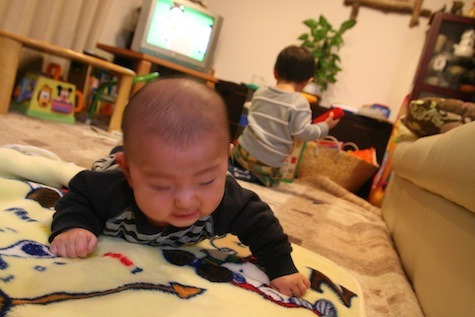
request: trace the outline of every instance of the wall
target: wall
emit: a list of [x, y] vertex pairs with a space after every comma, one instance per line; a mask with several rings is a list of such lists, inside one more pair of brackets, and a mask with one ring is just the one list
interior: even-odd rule
[[[391, 120], [396, 118], [401, 103], [410, 90], [424, 43], [428, 22], [428, 18], [420, 18], [418, 27], [409, 28], [410, 14], [385, 13], [369, 8], [361, 7], [357, 19], [357, 25], [344, 34], [345, 43], [340, 50], [343, 71], [337, 75], [338, 82], [323, 95], [323, 105], [341, 104], [350, 108], [356, 109], [365, 104], [380, 103], [391, 107]], [[262, 77], [270, 84], [274, 83], [273, 72], [273, 64], [278, 53], [284, 46], [300, 43], [296, 39], [307, 27], [300, 22], [308, 18], [317, 18], [321, 13], [336, 27], [350, 17], [351, 8], [343, 5], [344, 0], [298, 0], [294, 1], [282, 0], [245, 0], [235, 1], [207, 0], [209, 9], [223, 16], [224, 22], [214, 62], [217, 77], [224, 80], [249, 83], [255, 75]], [[446, 1], [441, 0], [425, 0], [423, 6], [428, 9], [439, 10]]]
[[[110, 9], [109, 16], [98, 41], [100, 43], [121, 47], [125, 47], [134, 28], [137, 16], [137, 9], [141, 7], [142, 3], [142, 0], [112, 0], [112, 4]], [[112, 59], [112, 55], [99, 50], [98, 54], [102, 55]]]
[[[323, 94], [323, 105], [339, 104], [355, 110], [365, 104], [381, 103], [391, 108], [391, 121], [396, 118], [403, 99], [410, 91], [423, 46], [428, 25], [428, 19], [421, 16], [419, 26], [409, 28], [410, 14], [386, 13], [361, 6], [357, 19], [358, 24], [344, 35], [345, 43], [340, 52], [342, 72], [337, 75], [338, 82]], [[300, 43], [295, 39], [307, 29], [301, 22], [308, 18], [317, 18], [322, 13], [334, 26], [338, 26], [350, 16], [351, 8], [343, 5], [344, 0], [206, 0], [209, 9], [223, 16], [224, 22], [219, 40], [214, 62], [217, 77], [223, 80], [248, 83], [260, 77], [269, 84], [274, 84], [273, 65], [277, 54], [284, 46]], [[107, 44], [123, 46], [132, 18], [134, 9], [140, 6], [142, 0], [113, 0], [111, 12], [99, 41]], [[437, 12], [446, 3], [450, 5], [451, 1], [441, 0], [424, 0], [423, 7]], [[465, 10], [471, 6], [471, 0], [465, 0]]]

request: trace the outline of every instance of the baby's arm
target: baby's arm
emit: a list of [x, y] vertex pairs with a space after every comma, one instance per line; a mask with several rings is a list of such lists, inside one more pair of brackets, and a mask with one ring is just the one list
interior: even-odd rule
[[[116, 173], [104, 173], [89, 171], [83, 171], [76, 175], [69, 183], [69, 191], [55, 203], [55, 207], [56, 211], [53, 217], [51, 228], [52, 232], [49, 238], [51, 245], [50, 249], [53, 254], [60, 256], [73, 258], [86, 256], [94, 251], [97, 245], [97, 238], [102, 232], [104, 226], [105, 220], [109, 218], [111, 209], [115, 202], [114, 197], [121, 196], [122, 192], [118, 184], [126, 184], [125, 178]], [[124, 206], [121, 201], [119, 205], [115, 204], [115, 210], [123, 210]], [[127, 201], [124, 205], [128, 205]]]
[[274, 279], [270, 282], [270, 286], [278, 291], [283, 294], [289, 296], [295, 296], [299, 297], [304, 295], [306, 291], [310, 286], [310, 281], [306, 277], [299, 273], [295, 273], [283, 276]]
[[63, 257], [73, 258], [80, 257], [84, 257], [92, 253], [96, 249], [97, 245], [97, 237], [91, 232], [85, 229], [79, 228], [75, 228], [61, 233], [55, 236], [50, 246], [50, 251], [55, 255]]
[[225, 195], [223, 201], [213, 216], [215, 220], [215, 233], [219, 235], [230, 232], [238, 236], [242, 243], [249, 246], [252, 253], [257, 259], [257, 265], [261, 266], [271, 281], [270, 286], [285, 295], [292, 296], [302, 296], [310, 286], [309, 280], [297, 270], [291, 256], [292, 247], [278, 220], [268, 205], [260, 199], [257, 194], [241, 187], [232, 177], [228, 176]]

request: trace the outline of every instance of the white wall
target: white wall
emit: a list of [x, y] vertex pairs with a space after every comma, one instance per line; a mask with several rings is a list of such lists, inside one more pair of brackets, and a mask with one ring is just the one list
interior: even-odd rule
[[[395, 119], [405, 96], [409, 93], [423, 47], [428, 23], [428, 18], [420, 18], [420, 26], [409, 28], [410, 14], [385, 13], [361, 6], [357, 19], [357, 24], [344, 35], [345, 42], [340, 51], [343, 71], [338, 74], [338, 82], [325, 92], [322, 103], [327, 106], [337, 103], [355, 109], [365, 104], [381, 103], [391, 108], [391, 120]], [[278, 52], [287, 45], [300, 43], [296, 38], [307, 29], [301, 22], [308, 18], [317, 18], [321, 13], [336, 27], [350, 17], [351, 8], [343, 5], [344, 0], [297, 0], [293, 1], [283, 0], [207, 0], [209, 9], [223, 16], [224, 21], [214, 62], [217, 77], [224, 80], [249, 83], [254, 75], [261, 76], [270, 84], [274, 84], [273, 65]], [[437, 10], [443, 6], [445, 0], [425, 0], [423, 6], [428, 9]]]
[[[357, 25], [344, 35], [345, 43], [340, 52], [342, 72], [337, 75], [338, 82], [324, 93], [322, 104], [326, 106], [337, 104], [356, 110], [364, 104], [381, 103], [391, 108], [391, 121], [396, 118], [403, 99], [410, 91], [425, 39], [425, 35], [428, 28], [428, 19], [421, 17], [419, 26], [409, 28], [410, 14], [386, 13], [361, 6], [357, 19]], [[287, 45], [300, 43], [295, 39], [307, 29], [301, 22], [308, 18], [317, 18], [321, 13], [336, 27], [350, 17], [351, 8], [344, 6], [344, 0], [205, 0], [210, 10], [223, 16], [224, 20], [213, 65], [216, 71], [216, 76], [223, 80], [248, 83], [252, 81], [253, 76], [260, 76], [269, 84], [274, 84], [273, 65], [278, 52]], [[142, 0], [113, 0], [111, 12], [99, 41], [107, 44], [124, 46], [123, 29], [129, 28], [131, 12], [141, 4]], [[423, 0], [423, 7], [437, 12], [446, 2], [450, 8], [451, 1], [443, 0]], [[464, 0], [466, 11], [471, 5], [471, 0]]]

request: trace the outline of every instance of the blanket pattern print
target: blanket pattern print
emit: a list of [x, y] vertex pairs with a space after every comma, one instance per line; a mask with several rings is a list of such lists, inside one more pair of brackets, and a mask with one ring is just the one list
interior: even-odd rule
[[293, 257], [299, 270], [311, 279], [311, 287], [303, 298], [284, 296], [269, 287], [269, 279], [256, 265], [247, 247], [241, 244], [235, 236], [229, 235], [208, 240], [196, 245], [178, 248], [161, 248], [132, 244], [116, 238], [101, 236], [97, 250], [86, 259], [71, 259], [57, 257], [50, 253], [48, 241], [54, 201], [62, 194], [61, 190], [28, 181], [0, 178], [0, 317], [33, 316], [150, 316], [158, 314], [165, 316], [275, 316], [362, 316], [362, 298], [359, 286], [352, 276], [327, 259], [294, 245]]

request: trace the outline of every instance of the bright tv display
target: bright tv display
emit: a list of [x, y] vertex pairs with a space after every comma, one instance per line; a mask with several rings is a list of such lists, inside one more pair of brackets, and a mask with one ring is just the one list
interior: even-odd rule
[[211, 62], [223, 19], [198, 5], [185, 0], [144, 0], [132, 42], [131, 49], [177, 63], [190, 68], [205, 72], [209, 71]]

